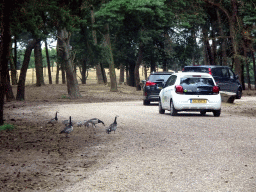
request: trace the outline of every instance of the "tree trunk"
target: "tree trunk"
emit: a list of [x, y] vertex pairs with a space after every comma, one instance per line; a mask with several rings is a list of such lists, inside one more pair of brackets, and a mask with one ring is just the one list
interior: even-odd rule
[[241, 73], [242, 71], [241, 76], [241, 81], [240, 81], [242, 85], [242, 89], [245, 90], [246, 89], [245, 85], [244, 76], [244, 64], [242, 64], [241, 67]]
[[107, 78], [105, 70], [102, 63], [100, 63], [101, 71], [101, 72], [103, 79], [104, 84], [107, 84]]
[[81, 74], [82, 78], [81, 82], [82, 80], [82, 84], [86, 84], [86, 79], [87, 79], [86, 75], [87, 67], [87, 63], [86, 59], [83, 59], [82, 64], [82, 69]]
[[8, 72], [9, 74], [8, 66], [8, 62], [10, 54], [10, 49], [11, 40], [10, 21], [11, 5], [7, 0], [3, 0], [2, 7], [2, 16], [2, 23], [1, 23], [3, 27], [1, 30], [2, 33], [0, 39], [0, 65], [0, 113], [0, 125], [4, 125], [3, 113], [4, 101], [4, 97], [8, 86], [7, 84]]
[[124, 82], [124, 65], [122, 64], [120, 64], [120, 71], [119, 82], [120, 84]]
[[147, 76], [147, 67], [145, 62], [143, 68], [144, 66], [144, 73], [145, 79], [146, 81], [148, 77]]
[[[226, 40], [225, 38], [221, 38], [220, 42], [221, 46], [221, 54], [222, 52], [221, 59], [221, 63], [223, 66], [227, 66], [228, 65], [227, 62], [227, 55], [226, 48], [227, 50], [226, 46], [227, 48], [226, 44]], [[219, 29], [219, 33], [221, 37], [224, 37], [223, 27], [220, 15], [219, 10], [215, 11], [217, 12], [218, 24]]]
[[[93, 30], [92, 29], [92, 34], [94, 45], [97, 45], [97, 38], [96, 31], [93, 27], [94, 27], [95, 20], [93, 6], [91, 8], [91, 22], [92, 26]], [[97, 63], [96, 66], [96, 74], [98, 82], [98, 84], [102, 84], [104, 83], [102, 71], [100, 63]]]
[[36, 86], [39, 86], [44, 85], [43, 69], [42, 60], [41, 42], [41, 40], [37, 40], [37, 42], [34, 49], [35, 60], [36, 76]]
[[136, 63], [135, 68], [135, 79], [136, 89], [137, 91], [141, 90], [140, 79], [139, 69], [142, 62], [143, 56], [143, 45], [140, 45], [139, 48], [139, 50]]
[[114, 62], [112, 51], [110, 39], [109, 30], [109, 26], [107, 23], [105, 26], [105, 32], [104, 36], [106, 44], [106, 45], [108, 52], [109, 55], [108, 56], [109, 62], [108, 60], [109, 65], [110, 79], [110, 91], [114, 92], [118, 91], [117, 86], [116, 76]]
[[48, 50], [47, 42], [47, 38], [45, 41], [46, 56], [47, 60], [48, 74], [49, 80], [49, 84], [52, 84], [51, 70], [50, 61]]
[[59, 84], [59, 75], [60, 67], [58, 62], [57, 61], [56, 68], [56, 78], [55, 83], [58, 84]]
[[11, 75], [11, 79], [12, 85], [17, 85], [17, 73], [14, 61], [12, 57], [13, 56], [10, 56], [10, 60], [8, 61], [10, 61]]
[[37, 42], [35, 41], [37, 40], [32, 40], [27, 46], [24, 57], [22, 68], [21, 68], [19, 80], [17, 89], [17, 93], [16, 100], [21, 100], [19, 101], [25, 100], [25, 85], [26, 75], [29, 63], [32, 50], [35, 46]]
[[128, 79], [129, 81], [128, 85], [134, 87], [135, 87], [136, 83], [135, 85], [135, 63], [130, 63], [129, 68], [129, 79]]
[[57, 55], [58, 61], [62, 76], [62, 84], [65, 84], [66, 82], [65, 70], [65, 66], [64, 64], [65, 62], [63, 58], [64, 58], [64, 48], [63, 41], [60, 39], [62, 31], [61, 29], [58, 29], [58, 35], [57, 35], [58, 37], [57, 46], [58, 44], [57, 49]]
[[130, 68], [128, 64], [126, 66], [126, 84], [129, 85], [131, 84], [129, 84], [130, 82], [130, 77], [129, 72]]
[[253, 64], [253, 68], [254, 80], [254, 88], [256, 91], [256, 67], [255, 60], [254, 53], [255, 52], [251, 51]]
[[204, 45], [206, 49], [207, 60], [210, 62], [206, 64], [210, 65], [208, 64], [213, 65], [214, 65], [214, 60], [212, 56], [211, 45], [210, 47], [208, 36], [208, 29], [206, 29], [206, 25], [203, 29], [204, 43]]
[[67, 79], [67, 88], [69, 96], [71, 99], [80, 98], [81, 96], [79, 89], [78, 83], [75, 75], [70, 57], [70, 46], [69, 41], [70, 37], [67, 30], [65, 28], [61, 30], [60, 35], [60, 40], [62, 43], [63, 47], [63, 59], [66, 71]]
[[247, 55], [247, 43], [245, 39], [244, 41], [244, 47], [243, 45], [244, 49], [244, 62], [246, 69], [246, 73], [247, 79], [248, 89], [251, 90], [251, 86], [250, 77], [249, 65]]
[[150, 58], [151, 58], [151, 73], [154, 72], [156, 72], [156, 63], [155, 62], [153, 50], [152, 50]]
[[9, 73], [7, 73], [7, 86], [6, 97], [6, 101], [9, 102], [13, 100], [15, 100], [15, 98], [12, 90], [12, 86], [11, 86]]

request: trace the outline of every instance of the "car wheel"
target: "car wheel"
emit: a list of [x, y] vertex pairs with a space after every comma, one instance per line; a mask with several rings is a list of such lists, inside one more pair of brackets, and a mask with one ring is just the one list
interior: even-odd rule
[[213, 111], [214, 118], [215, 117], [219, 117], [221, 113], [221, 110], [217, 110]]
[[143, 100], [143, 105], [150, 105], [150, 101], [146, 100]]
[[237, 91], [236, 95], [236, 99], [241, 99], [242, 95], [242, 89], [240, 87]]
[[206, 115], [206, 111], [200, 111], [200, 113], [203, 117], [204, 116]]
[[159, 101], [159, 112], [160, 114], [164, 114], [165, 112], [166, 111], [162, 108], [161, 101]]
[[173, 116], [177, 115], [177, 111], [174, 106], [173, 101], [171, 101], [170, 104], [170, 115]]

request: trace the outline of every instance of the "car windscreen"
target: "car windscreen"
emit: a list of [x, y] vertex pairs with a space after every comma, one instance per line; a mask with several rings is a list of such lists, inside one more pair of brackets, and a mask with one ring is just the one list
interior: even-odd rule
[[209, 71], [209, 69], [205, 67], [185, 67], [184, 70], [184, 72], [203, 72], [208, 73]]
[[188, 77], [190, 78], [183, 77], [185, 78], [181, 78], [180, 81], [180, 85], [198, 85], [196, 86], [207, 85], [214, 86], [214, 82], [213, 82], [212, 78], [200, 78], [198, 77], [194, 78]]
[[157, 74], [155, 75], [150, 75], [148, 80], [152, 82], [161, 81], [166, 82], [167, 80], [171, 75], [172, 74]]

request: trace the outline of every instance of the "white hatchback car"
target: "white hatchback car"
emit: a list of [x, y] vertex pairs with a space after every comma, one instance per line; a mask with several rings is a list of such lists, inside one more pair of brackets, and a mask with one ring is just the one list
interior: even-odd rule
[[203, 116], [208, 112], [213, 112], [214, 117], [219, 117], [221, 113], [221, 96], [219, 92], [219, 88], [216, 84], [215, 80], [213, 79], [212, 75], [206, 73], [192, 72], [185, 72], [181, 73], [175, 73], [169, 77], [165, 84], [164, 88], [160, 91], [159, 96], [159, 113], [164, 115], [165, 110], [169, 110], [172, 116], [176, 115], [178, 111], [199, 111]]

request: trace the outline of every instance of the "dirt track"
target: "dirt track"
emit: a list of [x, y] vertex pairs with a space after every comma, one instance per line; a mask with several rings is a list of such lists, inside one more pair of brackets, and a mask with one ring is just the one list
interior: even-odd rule
[[[6, 121], [18, 127], [13, 131], [5, 131], [0, 133], [1, 140], [0, 169], [1, 173], [0, 180], [0, 191], [48, 191], [60, 189], [86, 179], [96, 170], [103, 169], [104, 165], [108, 166], [112, 162], [105, 162], [106, 157], [113, 154], [111, 152], [113, 146], [123, 140], [122, 135], [118, 134], [106, 135], [104, 126], [100, 125], [95, 129], [91, 127], [87, 129], [83, 128], [75, 128], [71, 135], [68, 139], [63, 135], [58, 134], [63, 127], [61, 123], [55, 126], [45, 126], [45, 122], [52, 118], [57, 110], [60, 112], [59, 117], [60, 121], [68, 118], [71, 113], [76, 120], [83, 120], [95, 116], [95, 112], [97, 112], [98, 117], [103, 119], [107, 125], [112, 123], [115, 114], [110, 111], [105, 112], [101, 109], [99, 104], [95, 104], [95, 110], [91, 111], [84, 106], [77, 111], [79, 104], [72, 108], [72, 104], [100, 102], [135, 100], [141, 100], [141, 92], [136, 92], [133, 88], [126, 89], [125, 86], [119, 88], [120, 92], [116, 93], [110, 93], [107, 87], [103, 87], [87, 86], [80, 88], [83, 98], [74, 102], [66, 98], [65, 94], [66, 90], [65, 86], [60, 85], [56, 90], [58, 91], [49, 93], [49, 90], [53, 90], [51, 86], [46, 86], [44, 91], [38, 89], [37, 95], [34, 86], [26, 88], [33, 90], [33, 94], [27, 94], [29, 99], [25, 102], [13, 102], [5, 104], [5, 113]], [[255, 117], [255, 97], [245, 97], [234, 104], [223, 104], [222, 108], [223, 112], [232, 116], [232, 114]], [[120, 133], [128, 125], [119, 124]]]

